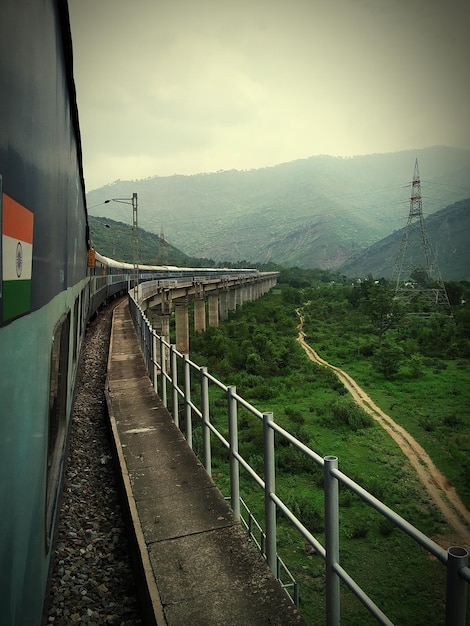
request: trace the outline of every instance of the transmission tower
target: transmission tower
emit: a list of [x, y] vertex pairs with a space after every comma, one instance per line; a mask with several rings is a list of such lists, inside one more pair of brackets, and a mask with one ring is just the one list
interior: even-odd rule
[[163, 229], [163, 225], [161, 228], [160, 235], [158, 240], [157, 259], [156, 261], [157, 265], [168, 265], [168, 245], [165, 239]]
[[417, 158], [416, 159], [413, 178], [408, 221], [401, 242], [396, 261], [393, 277], [395, 288], [395, 296], [407, 303], [411, 313], [428, 316], [437, 309], [450, 314], [451, 310], [446, 290], [438, 267], [437, 260], [426, 231], [422, 208], [421, 185]]

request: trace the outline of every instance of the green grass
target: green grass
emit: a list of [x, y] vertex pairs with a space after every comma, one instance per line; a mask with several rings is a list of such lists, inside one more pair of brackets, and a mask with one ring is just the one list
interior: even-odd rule
[[[257, 303], [252, 303], [236, 315], [212, 335], [205, 358], [203, 338], [199, 337], [192, 357], [197, 363], [209, 365], [209, 371], [227, 384], [236, 384], [238, 393], [262, 411], [272, 411], [276, 422], [322, 456], [335, 455], [339, 458], [339, 468], [427, 535], [435, 538], [449, 534], [450, 530], [398, 446], [380, 426], [351, 408], [348, 394], [331, 370], [311, 363], [294, 339], [295, 333], [286, 331], [286, 319], [290, 314], [290, 327], [294, 329], [297, 321], [293, 307], [282, 309], [282, 291], [264, 297], [257, 314]], [[386, 380], [375, 371], [368, 346], [374, 341], [357, 323], [351, 331], [345, 322], [340, 328], [327, 318], [314, 319], [311, 315], [305, 329], [310, 335], [310, 343], [325, 359], [347, 371], [380, 407], [420, 442], [469, 507], [470, 393], [468, 360], [425, 359], [418, 377], [412, 376], [406, 362], [393, 380]], [[444, 623], [445, 568], [412, 540], [343, 487], [340, 494], [340, 559], [342, 564], [394, 623], [432, 626]], [[276, 492], [323, 545], [323, 471], [290, 446], [278, 443], [276, 449]], [[278, 552], [300, 584], [301, 609], [310, 625], [325, 622], [324, 564], [286, 520], [280, 517], [278, 525]], [[262, 472], [262, 428], [257, 419], [239, 410], [240, 452], [258, 472]], [[358, 600], [342, 586], [342, 625], [375, 624]], [[263, 493], [242, 471], [241, 484], [242, 496], [263, 526]], [[229, 473], [225, 451], [217, 443], [213, 465], [214, 479], [224, 495], [229, 495]], [[211, 418], [225, 434], [227, 429], [224, 401], [214, 393], [211, 402]], [[264, 372], [243, 370], [245, 348], [251, 363], [262, 364]], [[283, 328], [281, 335], [275, 328], [280, 320]], [[276, 318], [266, 311], [276, 311]]]
[[[321, 455], [334, 454], [340, 458], [338, 467], [428, 535], [446, 534], [449, 530], [440, 514], [424, 493], [411, 468], [398, 447], [377, 424], [354, 431], [349, 425], [329, 422], [333, 417], [326, 412], [329, 402], [338, 395], [338, 391], [313, 385], [302, 397], [292, 385], [289, 390], [289, 416], [285, 412], [284, 396], [275, 399], [281, 404], [270, 404], [277, 422], [301, 437]], [[398, 529], [391, 530], [382, 517], [346, 489], [342, 489], [340, 497], [341, 563], [396, 624], [407, 623], [412, 615], [414, 624], [440, 624], [443, 619], [443, 566], [434, 560]], [[287, 445], [277, 447], [277, 493], [323, 545], [323, 471]], [[304, 540], [282, 519], [278, 531], [278, 552], [301, 585], [301, 608], [309, 623], [324, 623], [324, 563], [320, 556], [309, 553]], [[241, 417], [240, 453], [262, 472], [262, 459], [259, 449], [262, 436], [260, 424], [256, 418]], [[360, 603], [345, 590], [342, 594], [342, 624], [375, 624]], [[242, 472], [242, 496], [253, 511], [259, 522], [263, 524], [263, 494], [255, 484], [244, 477]], [[215, 480], [224, 495], [229, 495], [228, 466], [219, 458], [214, 465]], [[416, 592], [404, 602], [396, 599], [408, 597], [410, 582], [416, 578]], [[217, 419], [225, 430], [225, 415]], [[262, 411], [269, 406], [256, 406]], [[315, 402], [320, 396], [322, 403]]]
[[[442, 624], [444, 615], [444, 568], [398, 529], [393, 529], [381, 516], [346, 489], [341, 489], [340, 502], [341, 564], [396, 624]], [[418, 483], [411, 474], [411, 469], [397, 451], [389, 450], [388, 443], [379, 427], [373, 427], [366, 438], [357, 434], [328, 437], [340, 456], [340, 465], [346, 473], [355, 477], [368, 489], [382, 499], [427, 534], [444, 533], [448, 530], [438, 512], [423, 494]], [[325, 623], [324, 576], [324, 563], [320, 556], [311, 553], [302, 537], [285, 520], [280, 519], [278, 526], [278, 552], [300, 584], [300, 607], [310, 624]], [[309, 468], [297, 465], [294, 456], [289, 464], [287, 455], [278, 468], [276, 490], [279, 496], [296, 514], [317, 539], [324, 546], [323, 471], [314, 465]], [[342, 624], [375, 624], [373, 620], [352, 594], [342, 589]], [[263, 526], [263, 495], [260, 489], [244, 477], [242, 472], [241, 489], [243, 498]], [[229, 495], [228, 467], [219, 461], [214, 467], [215, 481], [224, 494]], [[376, 458], [383, 453], [385, 458]], [[410, 595], [410, 586], [415, 589]]]
[[433, 460], [438, 468], [455, 488], [467, 509], [470, 509], [470, 362], [463, 359], [430, 362], [423, 370], [423, 374], [418, 378], [411, 378], [405, 366], [401, 368], [396, 378], [390, 381], [375, 373], [370, 362], [330, 357], [326, 347], [319, 355], [347, 371], [383, 411], [409, 432], [423, 447]]

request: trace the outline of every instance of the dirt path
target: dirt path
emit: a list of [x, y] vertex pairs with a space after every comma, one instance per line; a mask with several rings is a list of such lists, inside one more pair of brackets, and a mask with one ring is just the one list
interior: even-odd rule
[[436, 540], [445, 550], [451, 545], [458, 545], [470, 549], [470, 513], [463, 504], [455, 490], [449, 483], [445, 476], [440, 472], [424, 449], [408, 432], [380, 409], [354, 380], [343, 370], [330, 364], [320, 357], [316, 351], [305, 342], [305, 334], [302, 329], [303, 320], [299, 313], [300, 320], [298, 340], [310, 359], [333, 370], [357, 403], [384, 428], [399, 446], [417, 472], [418, 476], [422, 483], [450, 526], [454, 529], [454, 534], [450, 537], [442, 538], [442, 541]]

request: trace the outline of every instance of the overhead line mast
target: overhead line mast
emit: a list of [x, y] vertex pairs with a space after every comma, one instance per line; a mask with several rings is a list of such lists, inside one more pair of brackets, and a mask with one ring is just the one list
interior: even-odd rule
[[395, 296], [407, 303], [411, 313], [428, 316], [438, 308], [444, 309], [446, 313], [451, 314], [450, 304], [443, 280], [440, 273], [436, 256], [429, 239], [426, 229], [422, 207], [421, 184], [418, 163], [416, 158], [413, 179], [411, 185], [410, 209], [407, 224], [401, 242], [393, 275], [393, 281], [395, 285]]

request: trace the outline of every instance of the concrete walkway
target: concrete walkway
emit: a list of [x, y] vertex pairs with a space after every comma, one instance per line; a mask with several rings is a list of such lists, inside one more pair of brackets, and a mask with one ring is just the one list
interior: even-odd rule
[[117, 460], [119, 464], [126, 506], [129, 514], [135, 564], [146, 624], [162, 626], [194, 626], [305, 625], [305, 621], [272, 575], [261, 555], [252, 544], [221, 494], [192, 451], [155, 392], [147, 375], [126, 300], [115, 308], [110, 348], [106, 394]]

